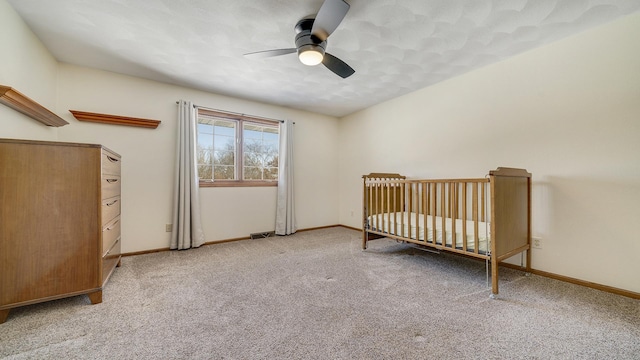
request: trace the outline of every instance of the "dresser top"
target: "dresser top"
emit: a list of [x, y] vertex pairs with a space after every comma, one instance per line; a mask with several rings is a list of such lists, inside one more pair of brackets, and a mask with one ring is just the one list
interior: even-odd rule
[[0, 143], [9, 143], [18, 144], [35, 145], [58, 146], [85, 147], [88, 148], [101, 148], [119, 156], [119, 154], [108, 148], [104, 146], [99, 144], [77, 143], [68, 142], [48, 141], [35, 140], [21, 139], [14, 139], [0, 138]]

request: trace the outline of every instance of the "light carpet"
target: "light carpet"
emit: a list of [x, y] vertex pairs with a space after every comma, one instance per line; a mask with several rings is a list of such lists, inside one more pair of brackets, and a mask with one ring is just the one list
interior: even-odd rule
[[212, 245], [185, 251], [175, 251], [125, 257], [104, 290], [103, 303], [92, 306], [85, 295], [13, 309], [6, 323], [0, 325], [0, 358], [17, 359], [424, 359], [640, 359], [640, 301], [538, 276], [524, 276], [520, 270], [500, 268], [500, 298], [490, 300], [485, 275], [485, 263], [449, 254], [431, 254], [388, 239], [372, 241], [366, 251], [360, 249], [361, 233], [340, 227], [298, 233], [294, 235]]

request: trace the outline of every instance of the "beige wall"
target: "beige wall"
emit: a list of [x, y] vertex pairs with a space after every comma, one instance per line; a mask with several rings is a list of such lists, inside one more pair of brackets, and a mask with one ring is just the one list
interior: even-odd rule
[[[56, 96], [57, 62], [43, 45], [6, 1], [0, 0], [0, 85], [9, 86], [51, 109], [55, 106]], [[47, 140], [56, 138], [56, 128], [47, 127], [32, 119], [5, 106], [0, 106], [0, 137], [11, 138], [23, 138]]]
[[[306, 228], [338, 224], [337, 145], [322, 151], [316, 151], [321, 145], [337, 143], [338, 120], [332, 117], [231, 98], [195, 90], [67, 64], [59, 64], [58, 112], [71, 124], [59, 129], [59, 141], [100, 143], [123, 155], [123, 251], [128, 252], [168, 247], [169, 233], [165, 233], [165, 224], [171, 223], [172, 193], [174, 181], [174, 156], [177, 114], [176, 101], [180, 99], [190, 100], [199, 105], [271, 118], [295, 120], [296, 143], [295, 174], [297, 217], [299, 228]], [[246, 237], [251, 233], [274, 230], [276, 187], [256, 188], [201, 188], [201, 203], [203, 226], [207, 241]], [[163, 121], [157, 129], [150, 129], [79, 122], [69, 113], [67, 109], [146, 118]]]
[[370, 172], [398, 172], [413, 178], [482, 177], [497, 166], [524, 167], [533, 173], [533, 235], [542, 239], [543, 249], [533, 251], [532, 266], [537, 269], [633, 291], [640, 292], [640, 235], [636, 228], [640, 211], [640, 13], [598, 28], [370, 108], [342, 119], [340, 126], [340, 223], [356, 227], [361, 226], [361, 175]]

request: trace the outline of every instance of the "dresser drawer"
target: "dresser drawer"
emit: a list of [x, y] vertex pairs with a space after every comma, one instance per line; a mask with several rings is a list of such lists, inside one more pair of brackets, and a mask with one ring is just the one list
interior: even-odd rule
[[102, 200], [102, 209], [101, 213], [102, 219], [102, 225], [104, 226], [112, 220], [117, 216], [120, 215], [121, 207], [121, 200], [120, 195], [116, 197], [110, 198]]
[[121, 158], [117, 155], [109, 152], [103, 149], [101, 158], [102, 168], [102, 174], [117, 175], [121, 175]]
[[119, 216], [113, 220], [103, 227], [102, 236], [102, 251], [103, 257], [106, 253], [120, 237], [121, 233], [121, 225], [120, 218]]
[[102, 285], [106, 282], [115, 268], [118, 264], [120, 260], [121, 256], [121, 239], [122, 238], [118, 237], [115, 242], [112, 246], [105, 254], [102, 259]]
[[112, 175], [103, 175], [102, 178], [101, 183], [102, 199], [105, 200], [116, 196], [120, 196], [121, 192], [121, 180], [120, 176]]

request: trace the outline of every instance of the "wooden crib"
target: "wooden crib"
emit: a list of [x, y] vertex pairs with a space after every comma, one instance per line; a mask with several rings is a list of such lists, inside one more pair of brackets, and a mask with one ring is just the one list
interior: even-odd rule
[[531, 256], [531, 174], [523, 169], [499, 167], [484, 178], [427, 180], [423, 179], [408, 179], [400, 174], [376, 173], [364, 175], [363, 210], [363, 249], [366, 249], [368, 240], [385, 237], [440, 250], [451, 252], [485, 260], [491, 269], [492, 297], [498, 294], [498, 263], [508, 258], [526, 251], [526, 271], [530, 272]]

